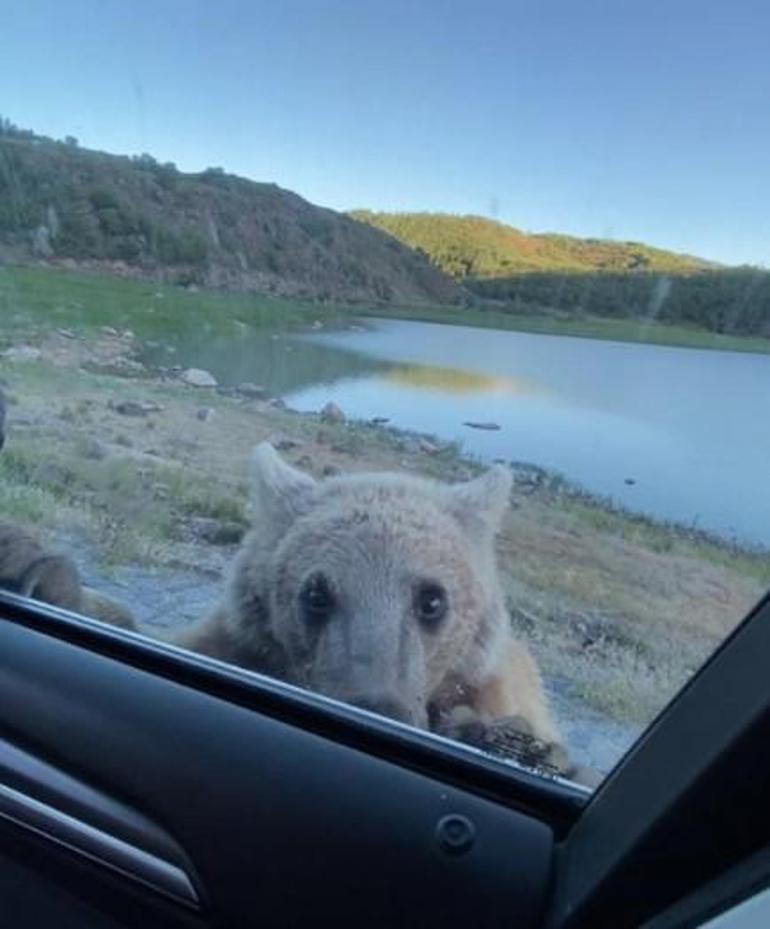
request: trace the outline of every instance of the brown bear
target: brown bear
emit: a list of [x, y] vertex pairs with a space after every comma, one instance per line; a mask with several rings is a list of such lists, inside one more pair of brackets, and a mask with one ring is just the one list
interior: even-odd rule
[[523, 761], [575, 776], [548, 708], [538, 670], [526, 647], [513, 637], [497, 573], [494, 539], [509, 502], [512, 479], [510, 470], [499, 465], [467, 483], [448, 485], [402, 474], [362, 474], [335, 477], [319, 481], [285, 463], [268, 442], [256, 447], [251, 468], [253, 526], [234, 561], [222, 605], [206, 618], [174, 636], [175, 644], [284, 680], [307, 689], [433, 732], [506, 752]]
[[30, 532], [14, 524], [0, 523], [0, 588], [8, 590], [39, 601], [101, 620], [110, 624], [130, 629], [136, 628], [133, 618], [127, 609], [112, 599], [83, 585], [76, 565], [69, 556], [47, 551]]

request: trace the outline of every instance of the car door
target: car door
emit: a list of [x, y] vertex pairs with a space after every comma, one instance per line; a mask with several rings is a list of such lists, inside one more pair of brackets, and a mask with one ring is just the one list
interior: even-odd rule
[[[766, 874], [753, 860], [767, 842], [768, 706], [766, 659], [770, 645], [767, 602], [740, 628], [657, 721], [591, 800], [586, 790], [512, 767], [469, 749], [202, 657], [5, 593], [0, 595], [0, 912], [3, 926], [292, 926], [309, 924], [349, 926], [635, 926], [657, 917], [656, 926], [695, 925], [764, 882]], [[730, 879], [730, 870], [749, 861], [751, 881]]]

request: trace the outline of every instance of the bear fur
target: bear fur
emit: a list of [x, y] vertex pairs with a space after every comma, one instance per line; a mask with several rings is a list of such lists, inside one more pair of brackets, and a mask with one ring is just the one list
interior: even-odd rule
[[173, 637], [176, 644], [422, 728], [487, 747], [518, 745], [515, 756], [571, 776], [573, 772], [546, 701], [538, 668], [525, 646], [513, 637], [497, 572], [494, 539], [510, 500], [511, 470], [498, 465], [470, 482], [450, 485], [402, 474], [373, 473], [333, 477], [319, 482], [284, 462], [270, 444], [263, 443], [256, 447], [251, 466], [253, 524], [232, 566], [223, 602], [212, 614]]
[[83, 585], [76, 565], [69, 556], [47, 551], [30, 532], [14, 524], [0, 523], [0, 588], [77, 613], [128, 629], [136, 629], [133, 618], [128, 610], [116, 601]]

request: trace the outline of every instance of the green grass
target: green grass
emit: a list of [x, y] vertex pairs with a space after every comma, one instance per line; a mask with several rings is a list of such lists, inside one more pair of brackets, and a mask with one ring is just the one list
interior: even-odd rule
[[422, 321], [542, 334], [701, 349], [770, 354], [770, 339], [721, 335], [700, 328], [660, 323], [642, 323], [637, 321], [594, 317], [575, 319], [563, 319], [550, 315], [532, 315], [507, 313], [493, 310], [433, 306], [429, 307], [393, 307], [358, 310], [359, 315]]
[[130, 329], [141, 340], [161, 340], [198, 330], [208, 337], [243, 337], [245, 326], [251, 329], [279, 329], [303, 325], [319, 318], [328, 321], [356, 315], [423, 321], [543, 334], [680, 347], [770, 354], [770, 339], [720, 335], [701, 328], [595, 317], [564, 319], [552, 315], [516, 314], [486, 309], [437, 306], [379, 306], [339, 307], [254, 295], [239, 295], [205, 291], [193, 292], [177, 287], [109, 276], [44, 268], [0, 267], [0, 347], [21, 335], [31, 341], [54, 328], [64, 328], [86, 335], [105, 325], [121, 330]]
[[84, 456], [84, 443], [78, 436], [57, 442], [55, 458], [50, 457], [51, 439], [45, 436], [15, 436], [14, 443], [0, 455], [0, 519], [37, 527], [44, 526], [51, 528], [74, 522], [91, 527], [99, 538], [101, 555], [110, 563], [151, 563], [159, 551], [178, 536], [179, 526], [189, 517], [202, 516], [247, 526], [245, 489], [242, 493], [218, 485], [205, 476], [180, 467], [143, 462], [140, 466], [129, 456], [95, 460]]
[[0, 267], [0, 340], [8, 341], [19, 332], [33, 336], [57, 327], [70, 329], [79, 334], [86, 334], [101, 326], [110, 326], [120, 330], [130, 329], [141, 339], [160, 339], [196, 330], [212, 336], [231, 335], [235, 338], [243, 334], [244, 326], [256, 329], [283, 328], [341, 315], [340, 310], [312, 303], [261, 296], [189, 291], [183, 288], [110, 276], [45, 268], [19, 267]]

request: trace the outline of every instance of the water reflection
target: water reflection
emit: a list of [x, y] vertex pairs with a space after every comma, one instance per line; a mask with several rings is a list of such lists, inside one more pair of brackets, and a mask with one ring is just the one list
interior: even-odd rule
[[409, 388], [428, 389], [451, 394], [493, 394], [516, 395], [532, 394], [540, 391], [538, 385], [521, 378], [517, 378], [485, 375], [478, 372], [449, 367], [409, 365], [394, 367], [382, 375], [385, 381]]

